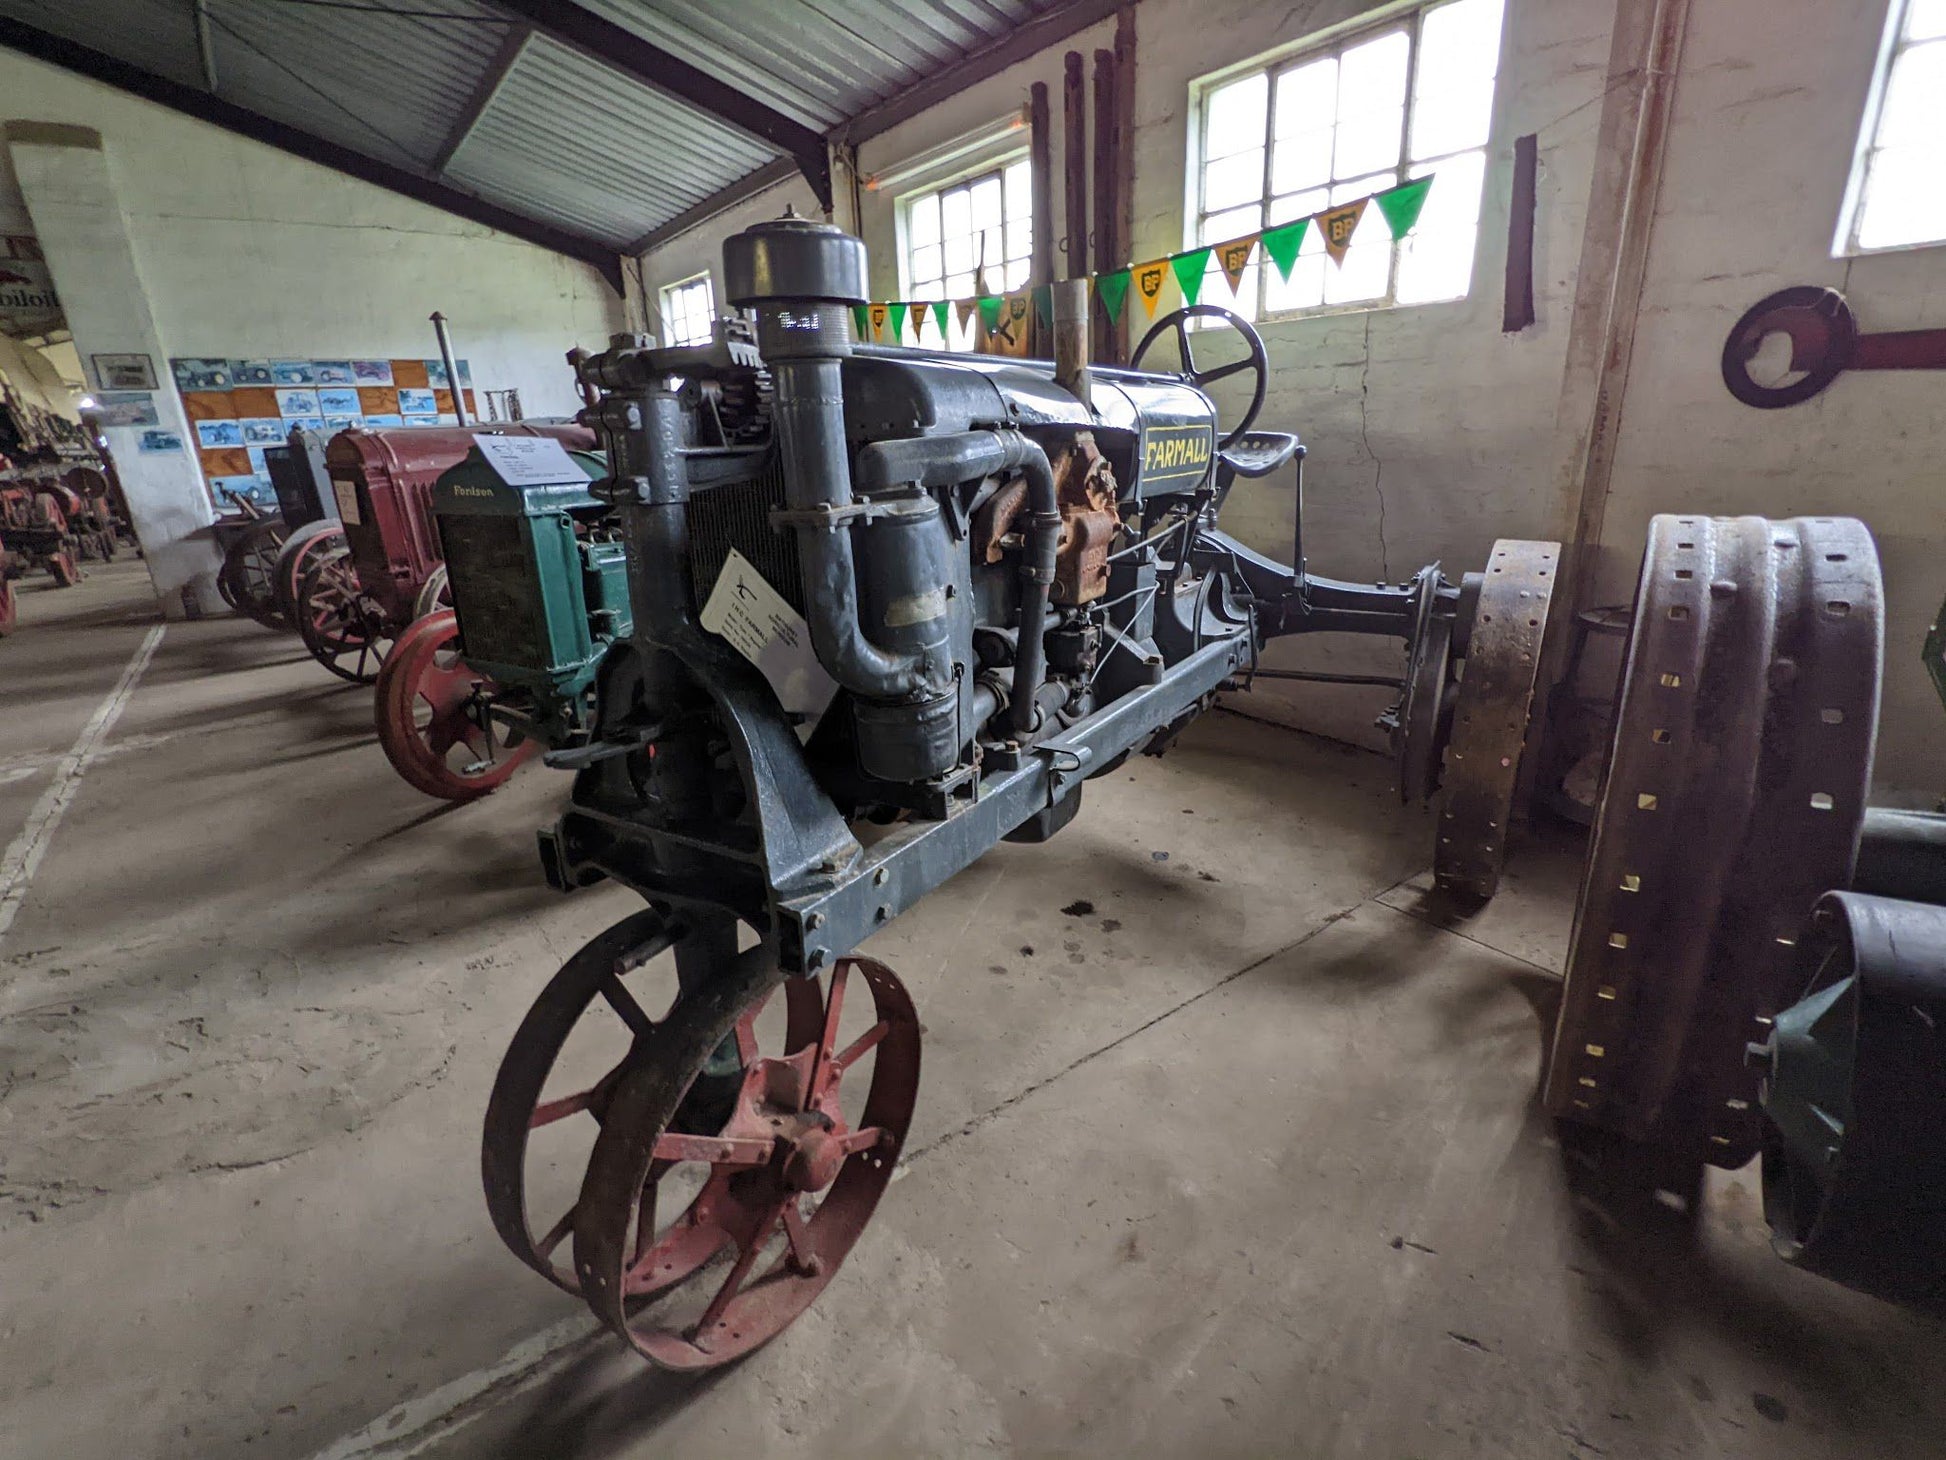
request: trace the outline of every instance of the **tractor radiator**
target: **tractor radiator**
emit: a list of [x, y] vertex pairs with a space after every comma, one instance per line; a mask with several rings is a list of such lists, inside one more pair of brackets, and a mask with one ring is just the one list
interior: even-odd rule
[[466, 653], [487, 662], [539, 666], [549, 664], [545, 617], [533, 550], [524, 539], [521, 518], [513, 516], [444, 516], [439, 521], [455, 609]]
[[700, 612], [733, 548], [742, 554], [800, 614], [804, 612], [804, 595], [794, 534], [775, 530], [769, 520], [770, 511], [783, 505], [784, 489], [781, 462], [773, 451], [755, 477], [694, 492], [687, 506], [687, 525], [695, 611]]

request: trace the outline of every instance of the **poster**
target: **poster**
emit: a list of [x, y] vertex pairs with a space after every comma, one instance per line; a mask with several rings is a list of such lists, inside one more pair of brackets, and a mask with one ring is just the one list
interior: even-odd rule
[[400, 389], [398, 394], [401, 413], [407, 416], [418, 415], [438, 415], [438, 407], [436, 395], [432, 389]]
[[362, 408], [358, 391], [353, 388], [319, 389], [316, 394], [318, 411], [326, 415], [359, 415]]
[[361, 386], [389, 386], [394, 383], [392, 365], [389, 360], [355, 360], [350, 362], [354, 383]]
[[341, 385], [346, 386], [354, 384], [355, 376], [350, 361], [313, 361], [313, 374], [315, 383], [321, 386], [332, 385]]
[[272, 360], [271, 365], [272, 383], [277, 386], [289, 387], [314, 385], [315, 381], [313, 362], [293, 360]]
[[281, 445], [287, 439], [288, 425], [281, 417], [260, 418], [246, 418], [240, 421], [243, 442], [248, 446]]
[[16, 335], [38, 334], [64, 324], [62, 309], [36, 238], [30, 235], [0, 235], [0, 333]]
[[184, 450], [182, 437], [178, 433], [162, 429], [150, 429], [143, 431], [139, 444], [140, 452], [147, 454], [174, 453]]
[[97, 386], [103, 391], [154, 391], [159, 387], [152, 358], [146, 354], [116, 353], [91, 355]]
[[147, 391], [103, 391], [98, 394], [96, 408], [90, 413], [101, 428], [159, 425], [159, 415], [153, 394]]
[[273, 383], [271, 363], [268, 359], [243, 359], [230, 361], [232, 384], [243, 386], [267, 386]]
[[180, 391], [212, 391], [229, 389], [231, 382], [228, 359], [183, 358], [170, 361], [175, 381]]
[[199, 445], [203, 449], [240, 447], [244, 444], [240, 423], [235, 420], [197, 420], [195, 424]]
[[300, 416], [311, 416], [321, 414], [316, 390], [280, 389], [275, 392], [279, 414], [287, 419]]

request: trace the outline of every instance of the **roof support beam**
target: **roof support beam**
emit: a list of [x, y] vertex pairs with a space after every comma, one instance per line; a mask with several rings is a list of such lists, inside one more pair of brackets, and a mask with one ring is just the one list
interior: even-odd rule
[[624, 27], [567, 0], [491, 0], [497, 8], [525, 19], [542, 33], [639, 82], [671, 96], [781, 150], [792, 159], [827, 212], [832, 208], [832, 185], [825, 139], [821, 133], [759, 102], [734, 85], [678, 57]]
[[797, 169], [789, 159], [778, 159], [729, 185], [627, 245], [623, 252], [632, 255], [641, 255], [660, 247], [663, 243], [705, 223], [732, 207], [796, 175]]
[[0, 45], [123, 90], [179, 112], [595, 267], [619, 294], [623, 288], [618, 251], [605, 243], [518, 214], [429, 177], [367, 156], [197, 89], [153, 74], [115, 58], [10, 18], [0, 16]]
[[533, 33], [532, 27], [523, 23], [511, 25], [492, 61], [482, 74], [432, 162], [431, 171], [436, 175], [443, 175], [455, 154], [468, 137], [491, 102]]

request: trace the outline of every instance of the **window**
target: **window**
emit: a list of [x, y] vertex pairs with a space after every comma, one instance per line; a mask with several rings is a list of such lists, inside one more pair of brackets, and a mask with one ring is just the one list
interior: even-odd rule
[[710, 276], [706, 273], [665, 287], [661, 291], [664, 338], [666, 346], [673, 347], [707, 344], [712, 338], [714, 319], [713, 291]]
[[[1032, 252], [1031, 164], [1023, 157], [903, 201], [902, 298], [910, 300], [955, 300], [1016, 290], [1027, 284]], [[948, 347], [963, 351], [973, 348], [973, 330], [961, 324], [955, 311], [948, 315]], [[927, 310], [922, 335], [933, 336], [931, 312]]]
[[1942, 187], [1942, 167], [1946, 165], [1946, 0], [1892, 0], [1887, 33], [1865, 117], [1835, 252], [1839, 255], [1946, 242], [1946, 187]]
[[1397, 244], [1374, 210], [1361, 222], [1342, 265], [1331, 265], [1316, 229], [1309, 230], [1287, 282], [1256, 256], [1231, 303], [1228, 286], [1213, 257], [1202, 297], [1234, 307], [1246, 317], [1465, 298], [1470, 286], [1499, 53], [1504, 0], [1447, 0], [1320, 48], [1316, 46], [1202, 90], [1193, 243], [1214, 243], [1310, 215], [1431, 172], [1439, 174], [1416, 230]]

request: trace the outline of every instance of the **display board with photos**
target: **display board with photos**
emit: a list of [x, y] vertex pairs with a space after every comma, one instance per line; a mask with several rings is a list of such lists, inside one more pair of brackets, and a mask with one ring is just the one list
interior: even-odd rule
[[[329, 433], [355, 426], [370, 428], [458, 423], [445, 363], [437, 359], [363, 359], [335, 360], [179, 358], [170, 362], [205, 480], [219, 511], [232, 506], [225, 492], [246, 496], [274, 510], [276, 500], [264, 458], [265, 448], [284, 444], [291, 429], [300, 426]], [[469, 361], [456, 362], [469, 414], [478, 417]]]

